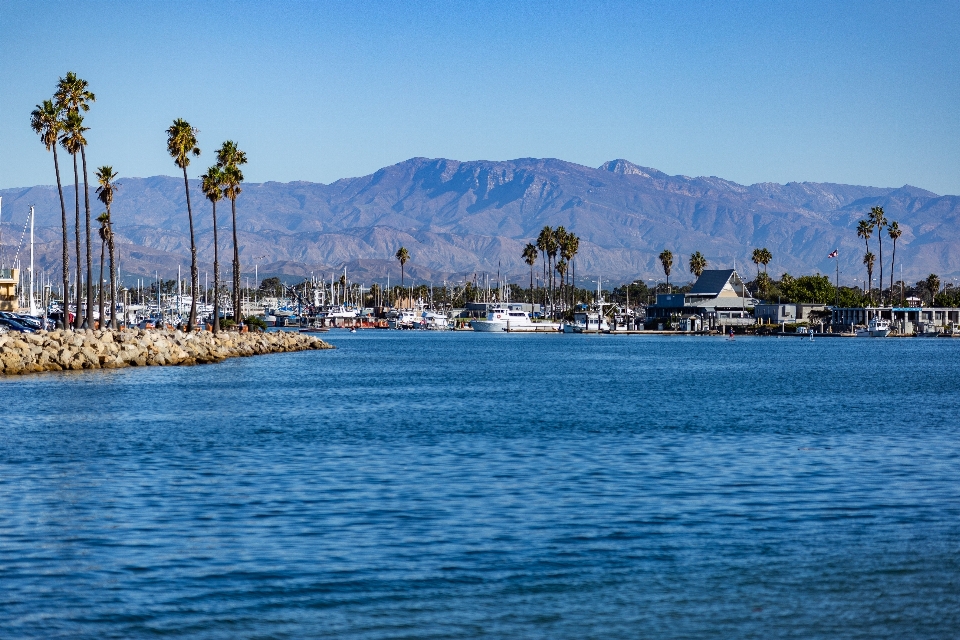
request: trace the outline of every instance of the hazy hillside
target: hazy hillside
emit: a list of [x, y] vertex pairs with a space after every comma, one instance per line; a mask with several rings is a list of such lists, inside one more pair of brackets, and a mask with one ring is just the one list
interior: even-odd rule
[[[593, 168], [553, 159], [522, 159], [499, 162], [414, 158], [363, 177], [340, 180], [328, 185], [307, 182], [247, 184], [238, 200], [238, 225], [245, 273], [258, 261], [262, 272], [300, 274], [328, 271], [345, 263], [360, 278], [400, 274], [392, 255], [403, 244], [413, 257], [406, 271], [415, 278], [429, 280], [499, 268], [520, 278], [529, 272], [519, 257], [522, 248], [545, 225], [564, 225], [582, 237], [577, 274], [599, 274], [611, 279], [660, 277], [656, 255], [666, 246], [685, 261], [691, 252], [700, 250], [714, 267], [747, 264], [753, 246], [767, 246], [774, 254], [771, 273], [833, 272], [833, 264], [825, 255], [839, 246], [842, 272], [861, 278], [864, 244], [855, 237], [855, 223], [875, 205], [883, 206], [889, 218], [898, 220], [904, 232], [897, 247], [908, 280], [934, 272], [951, 277], [960, 276], [960, 197], [937, 195], [914, 187], [882, 188], [820, 183], [757, 184], [746, 186], [713, 177], [672, 176], [618, 159]], [[115, 230], [120, 239], [123, 272], [151, 274], [158, 268], [169, 273], [189, 264], [188, 225], [182, 179], [159, 176], [150, 178], [123, 178], [114, 205]], [[2, 191], [4, 257], [8, 262], [20, 238], [28, 204], [36, 204], [41, 267], [51, 270], [58, 264], [60, 212], [55, 187], [44, 186]], [[191, 185], [200, 256], [208, 264], [212, 259], [211, 209], [194, 180]], [[230, 209], [228, 201], [217, 209], [225, 248], [229, 239]], [[66, 190], [68, 218], [74, 217], [72, 186]], [[884, 259], [889, 264], [890, 242], [884, 243]], [[103, 209], [94, 199], [94, 216]]]

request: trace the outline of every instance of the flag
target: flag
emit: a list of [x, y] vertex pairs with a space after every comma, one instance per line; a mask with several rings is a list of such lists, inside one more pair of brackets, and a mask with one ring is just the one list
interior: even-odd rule
[[828, 255], [828, 258], [837, 258], [838, 256], [838, 249], [836, 249]]

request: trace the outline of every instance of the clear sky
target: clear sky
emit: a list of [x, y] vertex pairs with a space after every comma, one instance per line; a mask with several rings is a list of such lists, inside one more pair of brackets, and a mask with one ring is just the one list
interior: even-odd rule
[[0, 0], [0, 188], [54, 183], [52, 161], [28, 126], [30, 110], [53, 91], [57, 78], [71, 70], [88, 80], [98, 99], [87, 119], [90, 163], [113, 165], [121, 175], [144, 176], [177, 172], [165, 150], [164, 129], [179, 116], [198, 127], [204, 155], [190, 168], [196, 176], [212, 161], [212, 152], [224, 139], [236, 139], [249, 154], [249, 181], [328, 181], [361, 175], [417, 155], [465, 160], [554, 157], [592, 166], [620, 157], [673, 174], [714, 175], [741, 182], [827, 181], [884, 186], [911, 184], [940, 193], [960, 194], [960, 2], [630, 2], [455, 2], [52, 2]]

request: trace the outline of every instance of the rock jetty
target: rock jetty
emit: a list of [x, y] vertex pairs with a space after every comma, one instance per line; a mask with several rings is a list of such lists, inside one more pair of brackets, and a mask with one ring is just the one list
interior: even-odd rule
[[220, 362], [226, 358], [308, 350], [333, 349], [331, 345], [314, 336], [288, 332], [276, 332], [266, 333], [223, 331], [216, 336], [206, 331], [188, 333], [177, 330], [151, 330], [127, 329], [115, 331], [54, 331], [31, 334], [10, 332], [0, 336], [0, 374], [10, 375], [48, 371], [92, 369], [108, 369], [135, 366], [189, 365]]

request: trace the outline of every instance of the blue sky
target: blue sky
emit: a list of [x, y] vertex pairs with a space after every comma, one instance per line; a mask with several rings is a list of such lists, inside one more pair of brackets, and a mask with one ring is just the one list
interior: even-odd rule
[[27, 125], [32, 106], [51, 94], [58, 77], [71, 69], [88, 80], [98, 99], [88, 116], [89, 162], [111, 164], [123, 175], [173, 174], [176, 170], [165, 151], [164, 129], [179, 116], [198, 127], [204, 155], [190, 168], [195, 176], [212, 161], [212, 152], [224, 139], [236, 139], [249, 154], [249, 181], [329, 181], [363, 174], [417, 155], [465, 160], [555, 157], [591, 166], [620, 157], [673, 174], [715, 175], [740, 182], [824, 181], [889, 186], [912, 184], [940, 193], [960, 194], [960, 3], [630, 2], [87, 2], [53, 3], [0, 0], [0, 188], [53, 183], [52, 161]]

